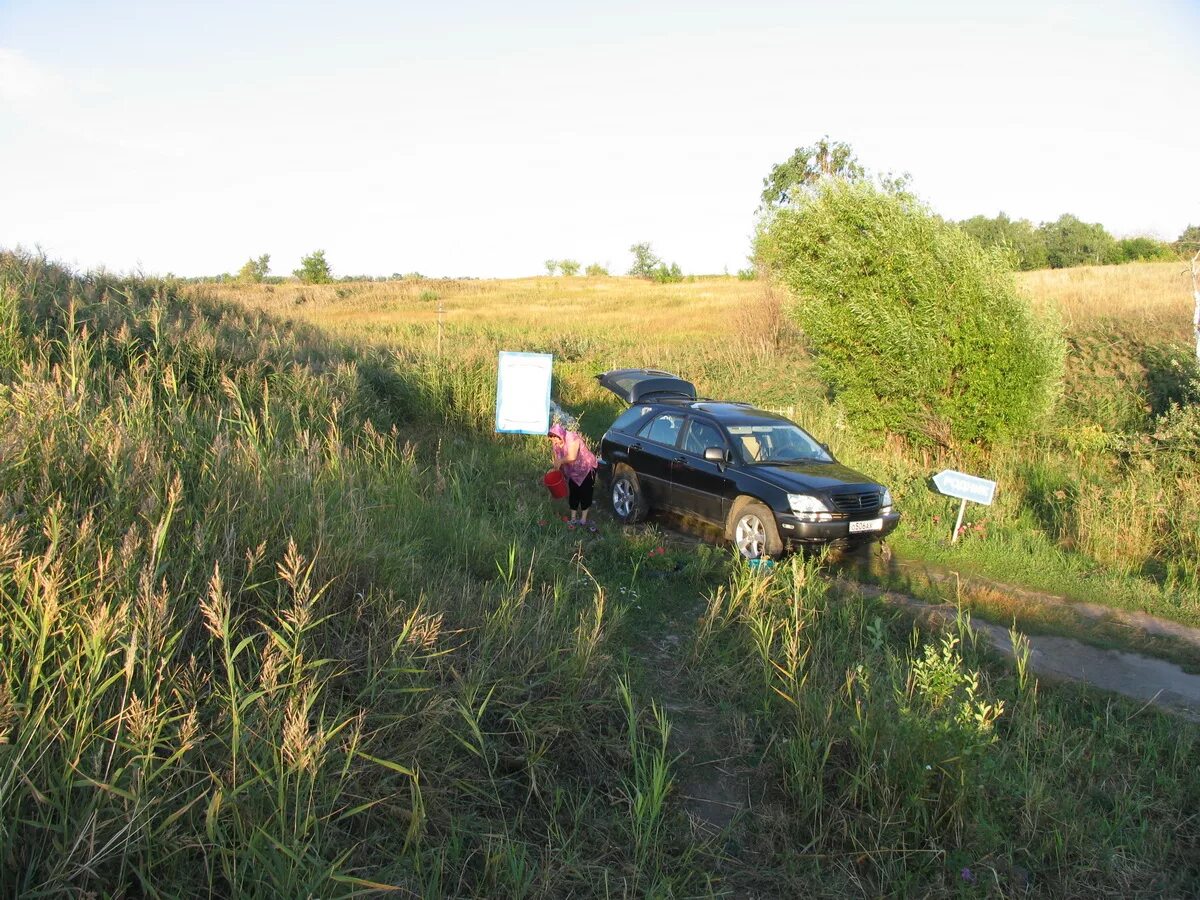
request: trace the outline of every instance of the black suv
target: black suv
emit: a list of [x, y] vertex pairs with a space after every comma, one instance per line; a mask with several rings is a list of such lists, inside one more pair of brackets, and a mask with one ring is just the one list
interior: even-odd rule
[[787, 418], [740, 403], [698, 400], [694, 385], [669, 373], [650, 369], [620, 369], [596, 375], [598, 382], [632, 405], [613, 422], [601, 441], [600, 477], [609, 485], [615, 515], [626, 524], [641, 520], [651, 509], [666, 509], [698, 517], [724, 529], [725, 535], [745, 558], [777, 557], [799, 545], [834, 544], [852, 546], [880, 540], [895, 528], [899, 520], [887, 488], [837, 462], [827, 448]]

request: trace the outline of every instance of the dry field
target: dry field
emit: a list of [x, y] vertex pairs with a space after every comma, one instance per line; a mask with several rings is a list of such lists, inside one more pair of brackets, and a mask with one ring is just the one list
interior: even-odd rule
[[762, 285], [720, 276], [673, 284], [659, 284], [626, 277], [539, 277], [507, 280], [463, 280], [409, 279], [391, 282], [356, 282], [322, 285], [285, 284], [249, 286], [216, 285], [217, 296], [249, 303], [279, 314], [306, 320], [343, 334], [374, 335], [400, 332], [409, 326], [426, 326], [437, 321], [440, 309], [447, 329], [509, 330], [514, 328], [531, 335], [590, 332], [606, 328], [617, 343], [650, 338], [672, 344], [724, 336], [746, 307], [757, 305], [762, 294]]
[[1033, 301], [1051, 304], [1059, 310], [1067, 331], [1093, 324], [1098, 320], [1109, 320], [1133, 325], [1146, 332], [1186, 343], [1190, 342], [1193, 302], [1189, 267], [1184, 261], [1164, 263], [1147, 263], [1118, 266], [1097, 266], [1018, 273], [1018, 282]]
[[[503, 280], [446, 280], [432, 279], [311, 285], [289, 282], [277, 285], [215, 285], [212, 290], [223, 299], [234, 299], [347, 334], [376, 335], [435, 324], [440, 306], [447, 328], [518, 329], [534, 334], [585, 333], [604, 328], [616, 342], [660, 341], [667, 344], [729, 340], [733, 333], [765, 323], [747, 313], [764, 306], [764, 284], [708, 275], [681, 283], [663, 285], [626, 277], [543, 277]], [[1066, 331], [1087, 327], [1101, 320], [1135, 324], [1148, 333], [1188, 343], [1191, 335], [1192, 291], [1188, 266], [1182, 261], [1035, 271], [1017, 274], [1018, 283], [1033, 302], [1059, 310]]]

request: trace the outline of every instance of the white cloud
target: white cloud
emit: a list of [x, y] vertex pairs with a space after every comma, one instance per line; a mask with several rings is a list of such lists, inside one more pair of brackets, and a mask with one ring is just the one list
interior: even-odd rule
[[0, 102], [19, 111], [35, 110], [48, 104], [59, 103], [71, 93], [66, 80], [56, 73], [36, 63], [17, 50], [0, 47]]

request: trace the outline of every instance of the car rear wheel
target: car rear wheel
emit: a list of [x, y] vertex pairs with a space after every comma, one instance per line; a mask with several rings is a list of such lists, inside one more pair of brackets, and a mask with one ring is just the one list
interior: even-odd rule
[[641, 521], [646, 515], [646, 506], [636, 474], [627, 469], [621, 471], [614, 476], [611, 489], [611, 502], [614, 513], [619, 520], [627, 524], [631, 524]]
[[768, 508], [758, 501], [743, 498], [735, 504], [730, 516], [729, 533], [730, 539], [741, 556], [746, 559], [777, 558], [782, 555], [783, 547], [774, 516]]

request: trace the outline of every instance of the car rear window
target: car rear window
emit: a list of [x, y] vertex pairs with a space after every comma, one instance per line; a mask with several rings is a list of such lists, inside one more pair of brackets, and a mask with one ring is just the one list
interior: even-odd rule
[[651, 412], [650, 408], [645, 406], [633, 406], [623, 412], [613, 423], [611, 429], [621, 432], [635, 433], [639, 424], [643, 419], [647, 415]]

